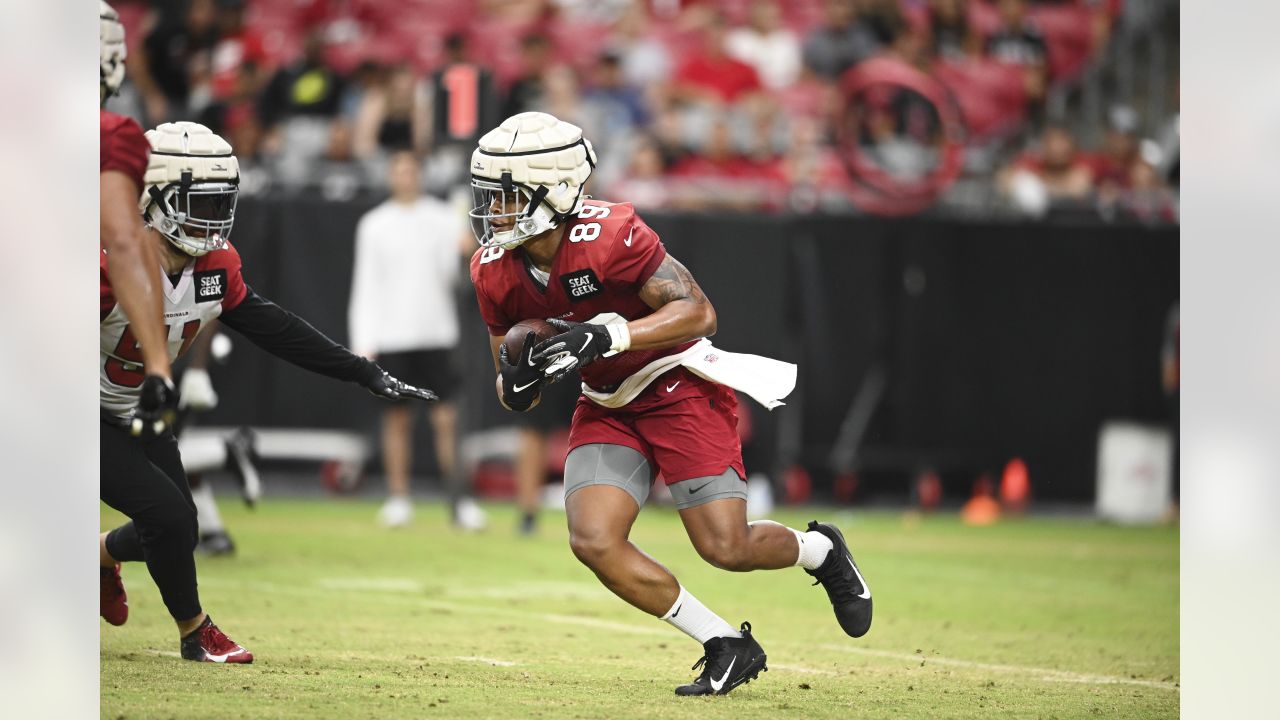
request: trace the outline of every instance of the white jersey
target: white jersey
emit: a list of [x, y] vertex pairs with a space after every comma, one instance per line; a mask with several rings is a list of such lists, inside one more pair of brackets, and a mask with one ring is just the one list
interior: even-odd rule
[[[168, 355], [172, 361], [184, 354], [202, 328], [226, 310], [232, 309], [243, 300], [247, 292], [241, 273], [240, 258], [232, 246], [228, 246], [189, 261], [175, 285], [167, 278], [161, 280], [164, 320], [168, 333]], [[121, 306], [116, 302], [108, 275], [106, 250], [100, 252], [100, 406], [116, 416], [128, 416], [138, 403], [142, 383], [145, 377], [140, 347]]]

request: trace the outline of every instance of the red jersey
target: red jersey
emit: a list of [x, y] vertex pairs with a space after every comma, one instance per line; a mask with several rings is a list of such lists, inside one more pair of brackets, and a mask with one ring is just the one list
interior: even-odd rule
[[[582, 323], [601, 313], [612, 312], [632, 321], [654, 313], [638, 294], [667, 254], [657, 234], [637, 216], [631, 204], [587, 200], [578, 216], [568, 221], [545, 288], [535, 281], [527, 266], [522, 248], [506, 252], [498, 247], [478, 250], [471, 260], [470, 272], [480, 310], [492, 336], [500, 337], [521, 320], [559, 318]], [[654, 359], [681, 351], [692, 345], [692, 341], [669, 349], [630, 351], [597, 360], [580, 370], [584, 383], [596, 390], [608, 391]]]
[[124, 173], [135, 182], [139, 193], [143, 190], [145, 173], [149, 160], [150, 146], [139, 124], [131, 118], [104, 110], [100, 110], [100, 173], [112, 170]]
[[[246, 297], [247, 289], [242, 277], [240, 257], [229, 243], [225, 248], [191, 259], [183, 269], [175, 285], [169, 277], [162, 280], [164, 321], [166, 325], [168, 352], [171, 362], [185, 353], [200, 330], [224, 311], [233, 309]], [[100, 405], [118, 415], [124, 415], [137, 404], [144, 375], [140, 348], [122, 308], [114, 297], [109, 279], [106, 250], [101, 250], [100, 258]]]

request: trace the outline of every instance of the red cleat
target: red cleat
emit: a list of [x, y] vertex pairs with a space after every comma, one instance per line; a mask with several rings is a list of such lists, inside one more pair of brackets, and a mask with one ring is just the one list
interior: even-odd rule
[[100, 567], [100, 615], [109, 623], [115, 626], [124, 625], [128, 618], [128, 612], [127, 595], [123, 585], [120, 573], [120, 564], [109, 567]]
[[202, 662], [229, 663], [252, 663], [253, 655], [228, 637], [213, 623], [211, 617], [207, 616], [199, 627], [181, 640], [181, 655], [184, 659]]

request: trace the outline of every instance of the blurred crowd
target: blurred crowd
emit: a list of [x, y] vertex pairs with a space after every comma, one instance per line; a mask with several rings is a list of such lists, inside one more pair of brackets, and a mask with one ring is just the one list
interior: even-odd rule
[[1052, 99], [1066, 96], [1089, 69], [1104, 62], [1124, 0], [252, 0], [118, 0], [129, 38], [129, 86], [116, 109], [135, 113], [148, 126], [172, 119], [198, 119], [229, 139], [244, 165], [244, 192], [309, 189], [339, 200], [380, 185], [391, 153], [408, 148], [423, 161], [428, 188], [443, 193], [465, 182], [466, 158], [476, 139], [510, 113], [544, 110], [583, 127], [602, 158], [591, 193], [649, 208], [853, 211], [900, 197], [981, 204], [987, 210], [1039, 215], [1063, 209], [1153, 221], [1177, 221], [1177, 115], [1145, 119], [1123, 102], [1111, 108], [1097, 147], [1080, 147], [1081, 128]]

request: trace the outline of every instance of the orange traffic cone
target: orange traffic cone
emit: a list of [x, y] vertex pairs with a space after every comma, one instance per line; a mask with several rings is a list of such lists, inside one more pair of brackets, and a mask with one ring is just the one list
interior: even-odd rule
[[979, 526], [991, 525], [998, 521], [1000, 514], [1000, 508], [998, 503], [992, 496], [992, 485], [991, 478], [986, 474], [982, 474], [974, 484], [973, 496], [966, 502], [961, 511], [961, 519], [965, 524]]

